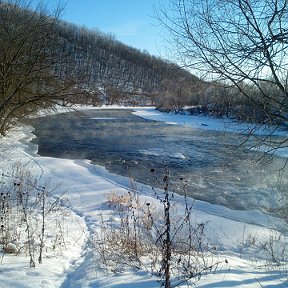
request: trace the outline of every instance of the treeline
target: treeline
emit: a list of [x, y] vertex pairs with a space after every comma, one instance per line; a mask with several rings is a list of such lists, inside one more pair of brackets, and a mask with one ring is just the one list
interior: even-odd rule
[[185, 98], [190, 100], [190, 104], [192, 107], [185, 108], [184, 105], [178, 105], [178, 107], [174, 108], [171, 102], [159, 108], [167, 111], [174, 110], [176, 113], [180, 112], [195, 114], [200, 114], [202, 113], [211, 115], [215, 117], [226, 117], [235, 119], [239, 121], [246, 121], [261, 124], [287, 126], [288, 106], [283, 102], [284, 94], [276, 85], [268, 84], [266, 80], [262, 81], [259, 80], [257, 85], [253, 84], [242, 83], [240, 88], [236, 85], [226, 85], [223, 83], [215, 82], [203, 83], [199, 84], [198, 94], [193, 93], [191, 98]]

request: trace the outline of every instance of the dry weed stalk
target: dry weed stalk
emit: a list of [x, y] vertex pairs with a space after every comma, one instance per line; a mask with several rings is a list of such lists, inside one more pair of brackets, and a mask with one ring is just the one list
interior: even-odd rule
[[24, 252], [29, 257], [30, 267], [35, 267], [36, 263], [36, 254], [38, 263], [42, 263], [44, 253], [48, 248], [46, 231], [58, 231], [51, 226], [52, 221], [51, 218], [51, 213], [56, 217], [62, 210], [61, 201], [63, 194], [61, 197], [52, 195], [54, 191], [61, 188], [57, 186], [50, 190], [47, 182], [45, 186], [40, 185], [39, 181], [29, 170], [25, 165], [17, 162], [12, 165], [11, 171], [3, 172], [1, 176], [0, 187], [0, 248], [2, 245], [2, 251], [3, 255], [9, 253], [18, 254]]
[[[195, 218], [192, 222], [192, 213], [193, 207], [188, 205], [186, 197], [184, 215], [176, 215], [173, 202], [174, 195], [169, 190], [169, 171], [167, 170], [161, 180], [163, 187], [162, 194], [153, 189], [157, 200], [151, 202], [141, 201], [141, 198], [134, 189], [126, 192], [112, 191], [108, 194], [108, 207], [113, 209], [110, 221], [104, 219], [102, 214], [101, 229], [100, 234], [95, 236], [94, 243], [95, 248], [106, 269], [115, 272], [121, 272], [126, 266], [138, 269], [145, 269], [160, 279], [162, 285], [167, 288], [175, 287], [180, 283], [184, 282], [188, 285], [198, 281], [203, 273], [216, 268], [219, 263], [214, 263], [209, 250], [209, 246], [205, 237], [205, 229], [206, 223], [196, 223]], [[185, 182], [182, 187], [185, 189]]]

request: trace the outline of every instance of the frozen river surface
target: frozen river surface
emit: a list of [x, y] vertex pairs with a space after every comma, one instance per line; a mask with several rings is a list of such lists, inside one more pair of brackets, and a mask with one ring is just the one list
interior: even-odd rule
[[[113, 173], [131, 177], [137, 181], [146, 184], [160, 187], [161, 183], [156, 184], [155, 175], [161, 180], [161, 174], [165, 169], [169, 169], [171, 176], [171, 183], [170, 188], [181, 194], [185, 193], [182, 186], [184, 180], [186, 184], [185, 191], [189, 196], [215, 204], [224, 205], [233, 209], [260, 210], [264, 212], [272, 212], [283, 205], [283, 200], [287, 192], [287, 169], [279, 171], [283, 164], [284, 159], [276, 158], [268, 165], [251, 160], [260, 158], [260, 154], [249, 150], [245, 145], [239, 146], [243, 136], [233, 133], [206, 130], [163, 123], [144, 119], [134, 115], [128, 110], [120, 110], [90, 110], [77, 115], [73, 113], [68, 113], [35, 119], [33, 125], [35, 129], [34, 134], [38, 137], [33, 141], [39, 145], [38, 155], [74, 159], [88, 159], [95, 163], [103, 166]], [[150, 172], [153, 167], [154, 173]]]

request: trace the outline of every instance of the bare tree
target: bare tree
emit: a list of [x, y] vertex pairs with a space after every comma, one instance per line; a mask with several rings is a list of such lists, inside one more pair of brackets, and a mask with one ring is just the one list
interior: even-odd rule
[[15, 125], [15, 121], [23, 117], [28, 115], [40, 107], [47, 107], [64, 97], [67, 93], [67, 88], [71, 86], [71, 82], [66, 79], [62, 79], [56, 74], [57, 66], [62, 64], [59, 60], [57, 48], [57, 44], [59, 40], [55, 31], [58, 17], [61, 9], [57, 9], [49, 15], [44, 6], [39, 6], [34, 10], [23, 0], [10, 0], [6, 1], [0, 1], [0, 134], [4, 135], [11, 125]]
[[288, 6], [287, 0], [170, 0], [168, 5], [163, 5], [159, 11], [158, 18], [168, 30], [177, 48], [178, 53], [186, 68], [192, 69], [207, 79], [216, 81], [227, 86], [234, 86], [266, 115], [266, 121], [270, 121], [274, 124], [287, 123], [288, 111]]

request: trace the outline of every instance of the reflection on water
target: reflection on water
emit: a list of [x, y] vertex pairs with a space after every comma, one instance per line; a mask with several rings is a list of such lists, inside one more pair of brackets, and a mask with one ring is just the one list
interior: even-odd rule
[[[33, 124], [35, 128], [36, 142], [39, 146], [39, 154], [43, 156], [78, 159], [89, 159], [94, 163], [104, 166], [111, 172], [135, 178], [137, 181], [155, 186], [155, 177], [149, 174], [152, 167], [160, 173], [166, 167], [171, 171], [171, 183], [180, 183], [179, 178], [183, 177], [187, 182], [187, 194], [198, 199], [227, 206], [236, 209], [259, 209], [265, 211], [281, 206], [279, 186], [279, 159], [274, 159], [272, 164], [266, 166], [251, 161], [251, 157], [256, 154], [243, 147], [239, 148], [238, 145], [241, 140], [237, 134], [194, 129], [187, 127], [167, 124], [143, 119], [132, 114], [126, 110], [89, 110], [79, 116], [69, 113], [36, 119]], [[283, 181], [287, 181], [287, 171], [284, 171]], [[181, 190], [176, 184], [172, 186], [181, 194]], [[282, 183], [281, 188], [288, 186]]]

